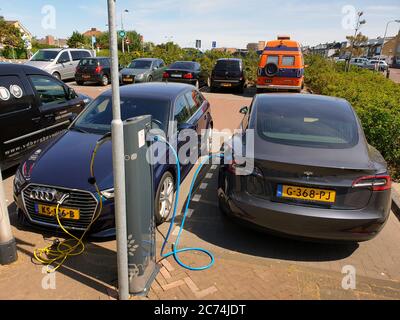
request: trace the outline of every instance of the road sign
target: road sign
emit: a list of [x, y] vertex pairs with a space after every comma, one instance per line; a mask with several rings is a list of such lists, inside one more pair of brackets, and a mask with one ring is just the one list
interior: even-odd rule
[[218, 42], [214, 41], [212, 43], [212, 48], [216, 48], [217, 47], [217, 43]]
[[120, 30], [118, 33], [118, 35], [122, 38], [124, 38], [126, 36], [126, 32], [124, 30]]
[[201, 40], [196, 40], [196, 48], [199, 49], [201, 48]]

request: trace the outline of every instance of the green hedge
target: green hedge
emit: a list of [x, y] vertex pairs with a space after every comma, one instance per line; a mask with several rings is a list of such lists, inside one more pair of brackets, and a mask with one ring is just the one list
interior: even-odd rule
[[368, 141], [372, 145], [380, 151], [388, 163], [393, 177], [400, 178], [400, 85], [386, 78], [380, 73], [354, 67], [348, 72], [344, 72], [344, 64], [339, 64], [316, 55], [306, 56], [306, 64], [307, 64], [305, 80], [308, 87], [318, 94], [340, 97], [349, 101], [355, 109], [361, 121]]

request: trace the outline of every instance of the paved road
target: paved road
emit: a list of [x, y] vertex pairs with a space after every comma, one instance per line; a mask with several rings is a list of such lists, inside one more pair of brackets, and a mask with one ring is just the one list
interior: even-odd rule
[[[180, 269], [170, 258], [152, 287], [150, 297], [155, 299], [196, 298], [222, 299], [237, 298], [266, 298], [270, 299], [293, 298], [319, 299], [340, 298], [400, 298], [400, 223], [393, 213], [382, 233], [374, 240], [356, 245], [324, 245], [289, 240], [251, 231], [222, 216], [217, 207], [216, 189], [217, 167], [208, 164], [201, 173], [201, 181], [196, 182], [198, 186], [182, 236], [181, 245], [207, 248], [215, 254], [216, 264], [212, 269], [204, 272], [188, 272]], [[19, 256], [18, 262], [10, 266], [0, 268], [0, 299], [30, 298], [51, 299], [107, 299], [115, 295], [112, 287], [116, 284], [115, 241], [95, 242], [87, 244], [87, 251], [81, 256], [68, 260], [63, 268], [57, 274], [57, 290], [42, 290], [41, 285], [43, 280], [42, 267], [31, 262], [33, 249], [49, 244], [50, 240], [40, 232], [28, 229], [20, 230], [16, 228], [15, 206], [12, 201], [12, 172], [7, 172], [6, 176], [5, 187], [14, 233], [18, 242]], [[212, 111], [216, 130], [237, 128], [241, 118], [239, 111], [241, 107], [250, 103], [254, 90], [249, 89], [244, 96], [229, 93], [205, 94], [212, 106]], [[351, 265], [356, 268], [359, 285], [356, 292], [345, 291], [341, 289], [342, 269], [345, 265]], [[107, 88], [92, 86], [78, 87], [73, 84], [77, 92], [83, 92], [94, 97]], [[205, 258], [196, 254], [185, 254], [181, 257], [185, 262], [199, 264], [208, 262]], [[182, 196], [179, 205], [181, 209], [187, 194], [193, 170], [182, 186]], [[164, 234], [169, 224], [165, 224], [160, 228]], [[162, 241], [158, 235], [157, 240], [158, 249]], [[178, 229], [174, 228], [175, 236]]]
[[390, 80], [391, 78], [394, 82], [399, 83], [400, 83], [400, 69], [396, 69], [392, 68], [390, 70]]

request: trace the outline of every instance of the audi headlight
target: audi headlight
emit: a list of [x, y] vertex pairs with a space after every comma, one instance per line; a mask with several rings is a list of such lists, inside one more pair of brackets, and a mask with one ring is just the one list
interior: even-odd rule
[[22, 187], [26, 182], [26, 180], [23, 176], [23, 175], [20, 170], [21, 169], [18, 169], [15, 175], [14, 180], [14, 191], [18, 193], [19, 193]]
[[106, 189], [108, 190], [101, 191], [101, 195], [107, 199], [107, 200], [114, 199], [114, 188], [109, 188], [111, 189]]

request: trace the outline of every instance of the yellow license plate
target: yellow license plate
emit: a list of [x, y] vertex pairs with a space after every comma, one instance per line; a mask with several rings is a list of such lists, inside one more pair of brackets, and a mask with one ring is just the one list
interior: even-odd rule
[[[80, 219], [80, 213], [79, 209], [74, 209], [62, 207], [58, 207], [58, 214], [61, 219], [65, 219], [78, 220]], [[36, 213], [40, 215], [50, 216], [54, 216], [54, 218], [56, 214], [56, 210], [57, 206], [52, 206], [39, 204], [35, 204]]]
[[133, 79], [131, 78], [123, 78], [123, 81], [126, 82], [133, 82]]
[[283, 198], [296, 199], [310, 201], [332, 203], [334, 203], [336, 199], [336, 191], [332, 190], [321, 189], [301, 187], [296, 186], [282, 185], [278, 185], [277, 196], [279, 198]]
[[233, 85], [230, 83], [224, 83], [222, 84], [221, 85], [221, 86], [226, 87], [230, 87]]

